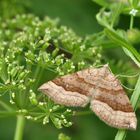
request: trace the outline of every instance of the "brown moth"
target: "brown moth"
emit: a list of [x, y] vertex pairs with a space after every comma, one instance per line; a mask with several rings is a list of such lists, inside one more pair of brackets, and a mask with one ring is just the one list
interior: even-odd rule
[[41, 91], [51, 98], [54, 102], [63, 105], [67, 106], [80, 107], [84, 107], [89, 103], [90, 103], [90, 107], [93, 112], [102, 120], [107, 124], [113, 127], [119, 128], [122, 129], [128, 129], [135, 130], [137, 126], [137, 119], [129, 100], [129, 99], [126, 94], [119, 81], [112, 73], [109, 68], [108, 65], [104, 65], [103, 67], [99, 68], [90, 68], [71, 74], [57, 78], [42, 85], [39, 89]]

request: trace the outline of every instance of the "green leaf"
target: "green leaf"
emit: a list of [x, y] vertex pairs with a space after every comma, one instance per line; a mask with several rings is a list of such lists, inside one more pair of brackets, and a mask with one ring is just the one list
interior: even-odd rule
[[123, 49], [127, 56], [129, 56], [135, 63], [138, 67], [140, 67], [140, 63], [129, 50], [125, 48], [123, 48]]
[[109, 28], [111, 26], [109, 25], [110, 23], [109, 24], [110, 20], [109, 22], [111, 14], [110, 12], [105, 12], [105, 8], [102, 8], [98, 14], [97, 13], [96, 18], [99, 24], [105, 27]]
[[139, 0], [133, 0], [132, 3], [132, 4], [134, 8], [138, 6]]
[[[111, 39], [113, 42], [121, 47], [123, 47], [129, 50], [134, 56], [139, 63], [140, 61], [140, 55], [134, 47], [130, 44], [123, 38], [119, 35], [112, 29], [105, 29], [105, 33], [109, 39]], [[134, 62], [136, 62], [135, 60]]]
[[114, 25], [118, 20], [119, 16], [121, 13], [124, 7], [123, 3], [121, 1], [120, 3], [113, 5], [112, 9], [112, 13], [111, 16], [112, 14], [111, 21], [112, 19], [111, 23], [111, 27], [115, 26]]
[[100, 5], [100, 6], [107, 7], [110, 5], [109, 1], [103, 0], [91, 0], [94, 2]]
[[105, 27], [109, 27], [107, 28], [112, 27], [114, 27], [116, 24], [117, 26], [117, 24], [119, 20], [119, 16], [122, 11], [123, 11], [124, 6], [121, 2], [117, 4], [113, 4], [110, 8], [110, 11], [106, 11], [105, 7], [104, 9], [103, 7], [98, 14], [96, 16], [98, 23]]

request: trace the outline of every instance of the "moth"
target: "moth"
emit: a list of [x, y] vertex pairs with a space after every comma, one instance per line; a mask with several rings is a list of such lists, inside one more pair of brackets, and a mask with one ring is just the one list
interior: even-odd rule
[[124, 90], [119, 81], [113, 74], [110, 70], [108, 65], [104, 65], [103, 67], [97, 68], [90, 68], [71, 74], [60, 77], [46, 83], [39, 87], [39, 90], [48, 96], [56, 103], [62, 105], [74, 107], [84, 107], [89, 103], [90, 103], [90, 107], [93, 112], [103, 121], [107, 124], [113, 127], [121, 129], [128, 129], [135, 130], [137, 126], [137, 119], [129, 100]]

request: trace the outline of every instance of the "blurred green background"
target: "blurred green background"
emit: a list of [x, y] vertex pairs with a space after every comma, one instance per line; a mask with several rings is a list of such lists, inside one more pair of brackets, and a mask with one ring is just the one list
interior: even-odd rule
[[95, 15], [99, 10], [99, 6], [94, 3], [90, 0], [70, 0], [72, 1], [66, 0], [32, 0], [31, 4], [30, 2], [31, 7], [30, 11], [41, 17], [45, 16], [43, 15], [48, 15], [53, 18], [59, 17], [58, 18], [60, 19], [60, 23], [72, 28], [74, 31], [81, 35], [90, 34], [94, 32], [97, 32], [101, 30], [101, 26], [98, 25], [96, 19], [95, 20]]
[[[22, 10], [22, 6], [24, 5], [25, 7], [24, 12], [27, 13], [32, 13], [42, 18], [46, 15], [51, 17], [52, 18], [58, 18], [60, 19], [60, 23], [67, 26], [71, 28], [79, 35], [83, 36], [97, 32], [99, 32], [102, 28], [97, 22], [95, 17], [97, 12], [99, 11], [100, 7], [94, 3], [90, 0], [29, 0], [18, 2], [20, 4], [17, 4], [15, 0], [15, 2], [9, 0], [9, 4], [15, 4], [15, 5], [14, 9], [8, 9], [7, 14], [8, 15], [9, 10], [13, 11], [13, 13], [16, 8], [19, 9], [19, 15]], [[73, 118], [73, 122], [74, 122], [73, 126], [69, 128], [64, 128], [60, 130], [56, 129], [51, 123], [47, 125], [43, 126], [42, 124], [36, 123], [30, 121], [26, 121], [26, 124], [24, 134], [24, 140], [56, 140], [58, 139], [58, 135], [60, 132], [64, 132], [64, 133], [72, 138], [72, 140], [113, 140], [115, 135], [118, 129], [114, 129], [108, 126], [98, 119], [94, 114], [88, 115], [78, 116]], [[0, 121], [0, 140], [10, 140], [14, 137], [14, 133], [16, 125], [16, 119], [14, 118], [1, 118]], [[129, 132], [127, 136], [127, 140], [138, 140], [140, 139], [140, 135], [139, 131], [140, 131], [139, 125], [137, 131], [133, 131]], [[9, 7], [9, 5], [4, 5], [8, 7], [6, 8], [13, 8], [12, 6]], [[136, 116], [140, 116], [139, 109], [137, 111], [138, 115]], [[2, 16], [7, 13], [0, 12]], [[85, 109], [81, 109], [81, 111], [83, 110], [84, 111], [89, 109], [87, 108]], [[20, 9], [21, 6], [21, 11]]]

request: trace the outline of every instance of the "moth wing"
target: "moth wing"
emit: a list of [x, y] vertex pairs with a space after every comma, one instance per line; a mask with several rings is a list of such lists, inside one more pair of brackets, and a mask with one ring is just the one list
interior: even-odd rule
[[[135, 130], [137, 125], [137, 121], [136, 116], [134, 112], [128, 97], [127, 96], [119, 81], [112, 73], [108, 72], [108, 74], [106, 74], [104, 78], [101, 78], [98, 82], [97, 87], [94, 91], [91, 102], [91, 110], [102, 120], [109, 125], [113, 127], [124, 129], [130, 129]], [[101, 83], [103, 84], [100, 84]]]
[[88, 103], [90, 98], [91, 102], [91, 110], [102, 120], [109, 125], [117, 128], [128, 129], [136, 129], [137, 124], [137, 120], [135, 114], [128, 98], [123, 89], [121, 85], [114, 75], [109, 70], [107, 65], [104, 66], [104, 67], [96, 69], [95, 68], [91, 68], [84, 70], [78, 72], [73, 74], [64, 76], [48, 82], [42, 85], [39, 89], [40, 90], [47, 95], [56, 103], [68, 106], [84, 106]]
[[[87, 105], [89, 102], [89, 97], [87, 96], [87, 92], [89, 92], [85, 90], [89, 88], [88, 87], [86, 88], [87, 85], [83, 82], [81, 82], [78, 78], [76, 73], [68, 75], [67, 75], [57, 78], [42, 85], [39, 89], [41, 91], [48, 96], [56, 103], [67, 106], [79, 107], [83, 107]], [[84, 89], [82, 88], [85, 87]]]

